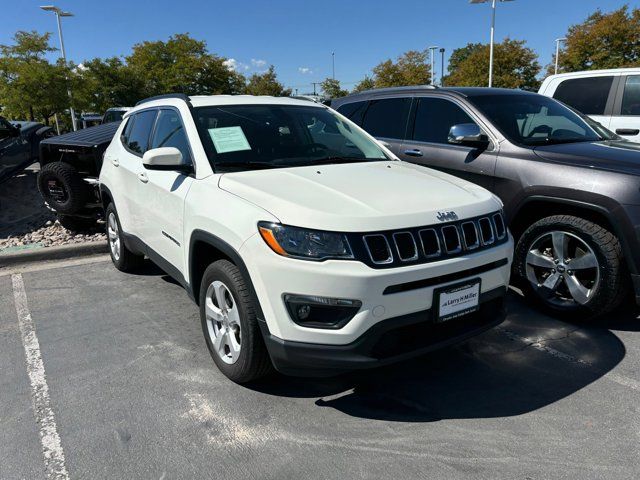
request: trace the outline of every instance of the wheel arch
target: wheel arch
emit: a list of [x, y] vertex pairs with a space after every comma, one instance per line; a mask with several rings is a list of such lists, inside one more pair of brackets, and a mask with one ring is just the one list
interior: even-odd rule
[[621, 244], [625, 258], [632, 260], [627, 262], [632, 273], [638, 273], [638, 261], [633, 254], [625, 229], [624, 223], [609, 209], [600, 205], [584, 201], [539, 195], [529, 197], [518, 206], [511, 215], [509, 226], [516, 242], [529, 225], [543, 218], [555, 215], [571, 215], [583, 218], [598, 224], [615, 234]]
[[256, 315], [261, 324], [266, 325], [260, 304], [248, 270], [244, 261], [235, 248], [220, 238], [208, 232], [201, 230], [194, 230], [189, 241], [188, 268], [189, 284], [192, 295], [197, 304], [199, 304], [199, 294], [202, 277], [208, 265], [218, 260], [225, 259], [234, 264], [241, 272], [249, 288], [250, 294], [256, 310]]

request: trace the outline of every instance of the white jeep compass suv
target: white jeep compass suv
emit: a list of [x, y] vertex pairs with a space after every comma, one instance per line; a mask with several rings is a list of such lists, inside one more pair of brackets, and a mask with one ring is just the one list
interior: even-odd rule
[[502, 301], [509, 281], [513, 242], [503, 222], [501, 202], [485, 189], [452, 176], [400, 161], [366, 132], [330, 108], [304, 100], [247, 96], [188, 96], [177, 94], [145, 99], [127, 114], [105, 154], [100, 178], [111, 256], [117, 269], [129, 271], [139, 265], [145, 255], [178, 280], [198, 303], [205, 340], [215, 362], [224, 375], [237, 382], [247, 382], [268, 372], [272, 366], [286, 374], [323, 375], [386, 364], [463, 340], [503, 321]]

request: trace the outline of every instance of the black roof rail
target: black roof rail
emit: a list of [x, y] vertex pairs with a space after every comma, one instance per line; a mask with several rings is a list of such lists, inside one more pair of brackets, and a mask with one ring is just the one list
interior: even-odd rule
[[437, 85], [415, 85], [411, 86], [387, 87], [370, 89], [359, 92], [363, 94], [368, 93], [378, 93], [402, 91], [412, 90], [427, 89], [438, 89]]
[[190, 97], [183, 93], [169, 93], [171, 94], [166, 94], [149, 97], [141, 100], [136, 103], [135, 107], [144, 103], [156, 100], [173, 98], [182, 100], [190, 104]]

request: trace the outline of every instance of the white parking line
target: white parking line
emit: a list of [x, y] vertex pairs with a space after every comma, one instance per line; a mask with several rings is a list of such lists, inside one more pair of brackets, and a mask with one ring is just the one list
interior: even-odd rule
[[[588, 361], [574, 357], [574, 356], [567, 354], [548, 346], [544, 342], [525, 337], [503, 327], [496, 327], [496, 330], [513, 340], [518, 341], [566, 362], [584, 366], [596, 370], [601, 370]], [[636, 391], [640, 391], [640, 382], [632, 378], [611, 372], [603, 373], [603, 377], [608, 379], [618, 384], [629, 388]]]
[[14, 298], [21, 336], [26, 358], [26, 366], [31, 386], [32, 402], [36, 421], [38, 425], [44, 459], [46, 474], [48, 479], [63, 480], [69, 479], [69, 475], [66, 467], [65, 458], [57, 428], [54, 413], [50, 404], [49, 391], [38, 339], [36, 335], [35, 327], [28, 306], [22, 274], [13, 274], [12, 279]]

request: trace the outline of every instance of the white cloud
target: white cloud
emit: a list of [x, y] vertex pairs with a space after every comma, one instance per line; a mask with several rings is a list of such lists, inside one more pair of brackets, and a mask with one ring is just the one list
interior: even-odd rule
[[262, 59], [256, 59], [252, 58], [251, 61], [251, 65], [256, 68], [263, 68], [267, 65], [267, 61], [266, 61]]
[[230, 71], [247, 71], [249, 68], [249, 66], [233, 58], [230, 58], [222, 62]]
[[307, 67], [298, 67], [298, 71], [302, 74], [312, 74], [313, 72], [311, 68]]

